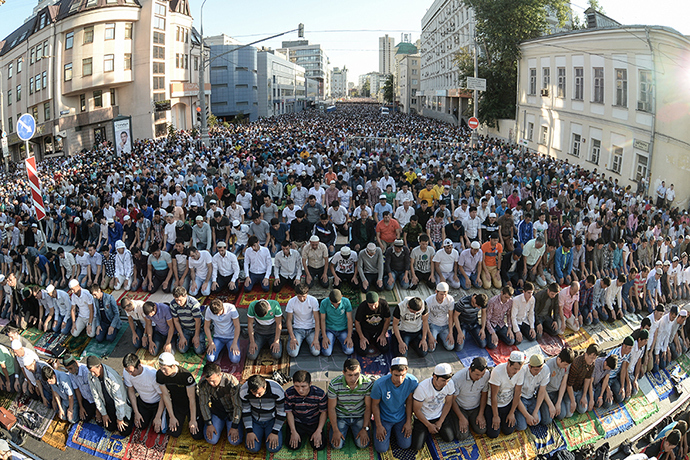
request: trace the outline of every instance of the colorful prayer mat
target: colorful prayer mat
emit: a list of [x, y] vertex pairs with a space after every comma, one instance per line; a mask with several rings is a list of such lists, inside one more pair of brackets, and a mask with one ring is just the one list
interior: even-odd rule
[[624, 320], [633, 331], [639, 328], [641, 323], [642, 317], [636, 313], [632, 314], [629, 314], [624, 316]]
[[[480, 452], [478, 446], [474, 441], [474, 437], [471, 438], [471, 443], [465, 443], [465, 445], [458, 441], [446, 442], [442, 440], [439, 436], [429, 436], [430, 441], [428, 447], [430, 455], [433, 460], [480, 460]], [[391, 457], [385, 458], [381, 454], [381, 460], [391, 460]], [[392, 457], [395, 458], [406, 458], [404, 457]]]
[[360, 305], [362, 301], [361, 292], [358, 288], [353, 288], [348, 284], [344, 284], [340, 289], [343, 296], [349, 299], [352, 307], [353, 311]]
[[42, 438], [42, 441], [58, 449], [65, 451], [66, 449], [66, 444], [70, 429], [70, 423], [56, 418], [56, 419], [51, 422], [46, 433]]
[[[283, 442], [283, 446], [278, 452], [274, 453], [267, 452], [266, 456], [266, 460], [318, 460], [319, 456], [319, 452], [314, 450], [311, 446], [309, 442], [304, 442], [302, 447], [298, 450], [292, 450], [287, 448], [285, 444], [289, 442], [289, 438], [284, 438]], [[326, 441], [324, 437], [324, 441]]]
[[271, 293], [263, 292], [259, 287], [255, 287], [251, 292], [245, 292], [244, 289], [239, 296], [235, 305], [238, 309], [241, 308], [248, 308], [251, 303], [256, 300], [265, 299], [271, 299]]
[[239, 347], [241, 351], [245, 350], [245, 352], [240, 354], [240, 362], [236, 364], [232, 363], [229, 356], [230, 351], [226, 348], [221, 352], [220, 357], [217, 361], [223, 372], [229, 373], [235, 376], [239, 380], [241, 379], [243, 370], [245, 366], [246, 356], [246, 351], [248, 346], [248, 339], [240, 339]]
[[[497, 347], [493, 349], [487, 349], [489, 354], [496, 365], [501, 364], [507, 362], [510, 355], [512, 351], [518, 350], [518, 346], [510, 345], [512, 346], [507, 345], [499, 339]], [[490, 340], [490, 336], [486, 338]]]
[[76, 357], [80, 357], [92, 339], [84, 332], [77, 337], [74, 337], [70, 335], [64, 345], [68, 350], [69, 353]]
[[657, 394], [660, 400], [668, 398], [673, 391], [673, 386], [668, 375], [665, 370], [661, 370], [658, 372], [648, 372], [645, 376]]
[[537, 340], [543, 352], [546, 356], [555, 356], [559, 354], [562, 349], [564, 345], [562, 338], [558, 336], [554, 337], [548, 334], [544, 333], [541, 338]]
[[604, 437], [604, 434], [594, 417], [592, 412], [588, 412], [584, 414], [576, 413], [571, 417], [556, 421], [557, 426], [562, 434], [568, 448], [568, 450], [574, 450], [582, 446], [593, 443]]
[[676, 361], [672, 361], [665, 370], [669, 375], [674, 377], [681, 381], [686, 379], [689, 376], [687, 371]]
[[523, 340], [520, 344], [517, 345], [518, 349], [523, 352], [526, 356], [528, 360], [533, 355], [539, 355], [545, 358], [547, 358], [543, 353], [542, 349], [536, 341]]
[[[175, 352], [175, 359], [179, 362], [180, 366], [189, 371], [194, 377], [198, 381], [203, 369], [205, 361], [205, 356], [198, 356], [191, 347], [184, 355], [178, 351]], [[146, 350], [141, 348], [136, 353], [142, 364], [148, 365], [157, 369], [158, 367], [158, 358], [152, 355]]]
[[681, 354], [677, 359], [678, 363], [686, 372], [686, 373], [690, 374], [690, 356], [689, 358], [687, 354]]
[[285, 308], [289, 300], [297, 295], [292, 287], [287, 286], [280, 290], [282, 291], [276, 293], [272, 293], [271, 299], [278, 301], [281, 307]]
[[169, 439], [168, 435], [156, 433], [151, 425], [146, 431], [135, 428], [131, 435], [130, 439], [125, 451], [124, 460], [163, 460]]
[[482, 460], [533, 460], [536, 456], [536, 452], [534, 444], [530, 442], [525, 431], [517, 431], [510, 435], [501, 435], [497, 438], [493, 439], [485, 435], [476, 437], [478, 447]]
[[573, 349], [577, 351], [584, 350], [591, 344], [595, 342], [591, 335], [586, 331], [583, 328], [576, 332], [566, 328], [565, 337], [565, 341], [568, 346]]
[[34, 345], [38, 342], [43, 335], [44, 333], [37, 329], [32, 327], [32, 328], [25, 329], [25, 330], [21, 332], [21, 335], [27, 339]]
[[162, 460], [220, 460], [224, 459], [245, 460], [263, 458], [267, 457], [264, 448], [256, 454], [249, 453], [244, 446], [234, 446], [227, 442], [227, 437], [222, 435], [217, 445], [212, 445], [202, 440], [198, 441], [193, 439], [189, 431], [188, 426], [186, 423], [182, 430], [182, 435], [178, 438], [170, 437]]
[[155, 368], [156, 370], [158, 367], [158, 357], [151, 355], [145, 348], [141, 348], [137, 350], [136, 354], [139, 358], [141, 363]]
[[210, 305], [213, 300], [218, 299], [222, 301], [220, 302], [226, 303], [230, 303], [235, 304], [238, 298], [238, 294], [230, 294], [227, 289], [223, 289], [223, 290], [217, 293], [213, 293], [208, 296], [200, 297], [196, 297], [202, 305]]
[[34, 345], [36, 350], [50, 355], [52, 350], [59, 346], [64, 346], [64, 344], [67, 340], [69, 336], [58, 333], [53, 332], [49, 332], [43, 334], [40, 338]]
[[625, 406], [617, 405], [607, 410], [599, 408], [595, 409], [594, 412], [598, 422], [604, 432], [604, 438], [610, 438], [627, 430], [632, 427], [634, 423], [632, 418], [625, 408]]
[[342, 449], [334, 449], [330, 448], [326, 449], [326, 460], [376, 460], [376, 454], [373, 448], [373, 442], [369, 443], [368, 447], [362, 449], [358, 449], [351, 435], [347, 437]]
[[537, 454], [542, 455], [549, 455], [555, 452], [566, 448], [566, 444], [561, 433], [560, 432], [553, 423], [546, 426], [539, 424], [535, 426], [530, 426], [528, 435], [530, 440], [534, 444]]
[[94, 339], [89, 342], [82, 354], [82, 357], [91, 356], [96, 356], [100, 358], [111, 355], [110, 354], [114, 351], [122, 337], [129, 327], [128, 323], [123, 323], [117, 334], [112, 342], [108, 342], [105, 340], [99, 343], [98, 341]]
[[279, 360], [274, 359], [268, 346], [265, 346], [260, 352], [256, 360], [251, 360], [247, 359], [245, 365], [240, 382], [245, 382], [251, 375], [259, 374], [270, 379], [275, 371], [279, 371], [288, 377], [290, 374], [290, 359], [286, 351], [287, 340], [284, 336], [281, 340], [283, 353]]
[[382, 354], [375, 356], [360, 356], [356, 354], [356, 359], [360, 362], [362, 373], [369, 375], [378, 375], [380, 376], [389, 374], [392, 357], [392, 353], [389, 349], [388, 353]]
[[146, 301], [150, 295], [150, 292], [138, 291], [124, 291], [117, 300], [119, 306], [124, 298], [128, 298], [132, 300], [139, 300]]
[[605, 321], [601, 323], [604, 327], [613, 340], [622, 340], [633, 332], [632, 328], [623, 320], [617, 320], [611, 323]]
[[55, 412], [52, 408], [48, 408], [39, 401], [32, 400], [27, 396], [22, 396], [11, 403], [9, 410], [17, 417], [17, 425], [22, 428], [28, 433], [36, 438], [41, 439], [46, 433], [55, 416]]
[[67, 446], [87, 453], [105, 460], [123, 460], [128, 440], [118, 434], [112, 433], [97, 425], [81, 422], [73, 425], [67, 441]]
[[649, 401], [645, 395], [641, 392], [638, 392], [638, 394], [630, 399], [625, 405], [626, 409], [630, 415], [634, 423], [638, 424], [645, 420], [660, 410], [657, 401]]
[[462, 351], [456, 353], [459, 360], [460, 360], [464, 367], [469, 367], [475, 357], [484, 357], [486, 360], [489, 367], [494, 367], [495, 365], [491, 356], [487, 350], [478, 346], [472, 337], [466, 336], [464, 341], [464, 345]]

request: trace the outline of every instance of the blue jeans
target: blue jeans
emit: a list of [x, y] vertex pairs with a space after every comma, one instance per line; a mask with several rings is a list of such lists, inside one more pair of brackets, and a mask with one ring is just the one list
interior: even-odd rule
[[[153, 355], [157, 356], [161, 352], [164, 345], [167, 339], [167, 335], [164, 335], [154, 329], [153, 334], [152, 340], [154, 344], [154, 351]], [[172, 337], [171, 344], [172, 345], [176, 344], [177, 334], [178, 333], [174, 332]]]
[[265, 279], [265, 274], [248, 273], [247, 276], [250, 281], [248, 286], [245, 287], [245, 292], [249, 292], [253, 289], [255, 285], [260, 285], [264, 292], [268, 292], [270, 288], [270, 283], [265, 286], [262, 284], [264, 277]]
[[227, 439], [230, 444], [235, 446], [239, 445], [243, 442], [244, 434], [243, 424], [240, 422], [238, 428], [239, 434], [239, 438], [237, 442], [233, 442], [230, 438], [230, 430], [232, 426], [232, 419], [222, 419], [216, 415], [212, 414], [211, 417], [211, 422], [215, 429], [216, 433], [213, 437], [209, 438], [206, 434], [206, 426], [199, 427], [200, 430], [204, 430], [204, 437], [207, 442], [213, 445], [217, 444], [224, 428], [226, 428]]
[[[499, 340], [503, 341], [506, 345], [512, 345], [515, 343], [514, 336], [513, 339], [509, 339], [507, 334], [509, 330], [507, 324], [502, 327], [494, 327], [494, 330]], [[495, 349], [498, 345], [494, 345], [488, 338], [487, 342], [486, 347], [490, 349]]]
[[[259, 334], [255, 332], [254, 335], [254, 340], [257, 347], [255, 353], [247, 353], [247, 359], [255, 360], [264, 346], [274, 343], [275, 335], [273, 334], [267, 335]], [[272, 357], [275, 359], [280, 359], [282, 355], [282, 344], [280, 341], [279, 344], [280, 348], [277, 353], [271, 352]]]
[[[59, 332], [64, 335], [69, 334], [71, 330], [72, 326], [72, 320], [70, 315], [68, 318], [63, 317], [58, 314], [55, 318], [55, 321], [57, 321], [57, 325], [53, 327], [53, 332]], [[63, 322], [65, 322], [65, 326], [62, 327]]]
[[302, 344], [305, 340], [309, 347], [311, 354], [316, 357], [320, 355], [320, 349], [315, 349], [312, 345], [313, 340], [314, 342], [315, 330], [311, 329], [307, 329], [293, 328], [293, 332], [297, 343], [295, 349], [292, 349], [288, 343], [287, 353], [291, 357], [297, 357], [299, 353]]
[[143, 335], [144, 337], [145, 332], [145, 328], [137, 321], [135, 321], [135, 332], [133, 335], [134, 340], [135, 338], [134, 346], [136, 349], [141, 348], [141, 343]]
[[386, 431], [386, 435], [383, 441], [378, 441], [376, 434], [376, 424], [372, 424], [372, 431], [371, 438], [373, 441], [375, 450], [380, 453], [384, 453], [388, 451], [392, 434], [394, 431], [396, 438], [396, 442], [401, 449], [408, 449], [411, 447], [412, 439], [411, 435], [406, 437], [403, 433], [403, 427], [406, 421], [404, 418], [402, 421], [395, 423], [382, 421], [382, 424]]
[[476, 271], [470, 275], [469, 276], [472, 286], [468, 286], [466, 281], [464, 277], [460, 273], [458, 276], [462, 289], [467, 290], [472, 287], [479, 288], [481, 288], [480, 287], [477, 282], [477, 273]]
[[[253, 447], [246, 446], [249, 451], [253, 453], [257, 453], [261, 449], [262, 445], [270, 434], [272, 434], [273, 424], [274, 426], [274, 420], [262, 422], [252, 419], [252, 432], [256, 435], [257, 439]], [[268, 442], [266, 445], [267, 452], [274, 453], [282, 449], [283, 439], [282, 429], [277, 433], [278, 437], [278, 446], [274, 449], [269, 447]]]
[[408, 281], [406, 282], [402, 280], [406, 272], [394, 271], [392, 270], [390, 274], [394, 275], [392, 284], [389, 279], [389, 274], [384, 275], [384, 288], [389, 291], [393, 289], [396, 281], [398, 281], [402, 289], [408, 289], [410, 285], [409, 281], [410, 277], [408, 274]]
[[[523, 431], [527, 429], [528, 425], [525, 417], [519, 410], [515, 410], [515, 417], [516, 422], [515, 426], [517, 431]], [[528, 399], [521, 396], [521, 400], [528, 413], [533, 414], [536, 408], [537, 396]], [[538, 423], [542, 424], [542, 422], [546, 419], [550, 420], [548, 406], [544, 401], [538, 411]]]
[[207, 360], [210, 362], [215, 362], [219, 358], [220, 354], [224, 348], [226, 348], [231, 362], [235, 364], [239, 363], [241, 355], [236, 355], [231, 351], [231, 347], [235, 338], [212, 337], [214, 338], [212, 340], [215, 346], [215, 350], [213, 353], [207, 354]]
[[[429, 322], [429, 326], [431, 335], [435, 340], [438, 336], [438, 342], [442, 342], [446, 350], [450, 351], [454, 351], [455, 344], [451, 345], [448, 343], [449, 331], [448, 325], [438, 326]], [[433, 348], [433, 349], [428, 350], [432, 352], [435, 351], [436, 347]]]
[[78, 281], [81, 287], [83, 288], [87, 288], [87, 274], [80, 274], [78, 277]]
[[[192, 339], [194, 335], [194, 331], [188, 331], [183, 329], [183, 333], [187, 343], [185, 345], [182, 349], [178, 345], [179, 352], [183, 354], [187, 352], [189, 348], [192, 343]], [[200, 332], [199, 337], [199, 346], [195, 346], [194, 350], [197, 355], [204, 355], [206, 350], [205, 339], [205, 334], [202, 332]]]
[[342, 350], [345, 355], [350, 355], [354, 353], [354, 347], [346, 347], [345, 342], [347, 335], [347, 330], [341, 331], [335, 331], [327, 330], [326, 334], [330, 342], [329, 346], [321, 350], [321, 355], [328, 357], [332, 355], [336, 337], [339, 342], [341, 346]]
[[481, 328], [478, 323], [472, 324], [461, 323], [461, 327], [466, 338], [462, 341], [456, 340], [455, 351], [459, 352], [464, 348], [464, 344], [468, 337], [471, 336], [479, 348], [487, 348], [487, 340], [488, 336], [485, 335], [485, 339], [481, 339], [479, 335]]
[[[203, 296], [209, 296], [211, 292], [211, 286], [212, 284], [210, 280], [207, 284], [206, 288], [202, 290], [202, 286], [205, 282], [205, 278], [203, 278], [196, 276], [194, 281], [196, 285], [196, 289], [190, 289], [189, 294], [195, 296], [200, 293]], [[190, 285], [191, 288], [191, 282]]]
[[108, 330], [110, 327], [110, 325], [101, 325], [101, 331], [95, 337], [97, 342], [101, 343], [105, 340], [108, 342], [112, 342], [118, 334], [119, 330], [115, 329], [112, 334], [108, 334]]
[[[570, 410], [570, 399], [567, 391], [564, 395], [560, 405], [560, 410], [559, 414], [555, 418], [558, 420], [563, 420], [564, 418], [572, 416], [573, 414]], [[548, 426], [553, 420], [548, 410], [548, 407], [545, 403], [546, 409], [542, 414], [542, 425]], [[558, 399], [558, 391], [548, 393], [550, 399], [555, 407]]]
[[[598, 399], [602, 394], [604, 389], [602, 386], [601, 381], [594, 389], [594, 405], [595, 409], [597, 407]], [[605, 410], [609, 409], [613, 404], [613, 402], [610, 403], [606, 401], [605, 393], [602, 395], [604, 396], [603, 400], [602, 405], [601, 407]], [[614, 400], [615, 402], [615, 397]]]
[[[337, 426], [344, 438], [346, 438], [349, 430], [351, 430], [356, 446], [361, 449], [367, 446], [369, 444], [362, 444], [357, 437], [363, 426], [363, 420], [362, 416], [357, 418], [337, 418]], [[336, 449], [341, 449], [344, 444], [344, 439], [340, 439], [334, 446], [333, 441], [333, 431], [331, 427], [329, 430], [329, 440], [331, 440], [331, 446]]]
[[424, 351], [421, 347], [422, 334], [422, 330], [416, 332], [412, 332], [400, 331], [400, 335], [403, 341], [407, 346], [407, 351], [405, 354], [401, 354], [399, 350], [399, 343], [397, 339], [394, 334], [393, 339], [392, 339], [394, 343], [392, 344], [393, 350], [395, 356], [406, 356], [411, 348], [415, 352], [418, 357], [425, 357], [428, 353], [428, 351]]
[[[664, 369], [666, 368], [668, 364], [665, 358], [665, 353], [663, 352], [661, 353], [654, 353], [653, 356], [653, 366], [652, 371], [655, 372], [659, 372], [660, 369]], [[656, 361], [657, 356], [659, 359], [658, 364]], [[612, 387], [612, 391], [613, 389], [613, 385], [611, 385]]]

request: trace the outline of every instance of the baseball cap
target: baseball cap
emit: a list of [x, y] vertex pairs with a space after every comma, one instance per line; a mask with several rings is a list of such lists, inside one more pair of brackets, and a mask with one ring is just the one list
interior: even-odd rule
[[448, 292], [449, 290], [449, 285], [445, 282], [441, 282], [436, 286], [436, 290], [442, 292]]
[[443, 246], [452, 246], [453, 244], [452, 240], [448, 238], [446, 238], [443, 243]]
[[446, 363], [440, 363], [435, 366], [433, 374], [440, 377], [448, 377], [452, 376], [452, 368], [450, 364]]
[[126, 215], [123, 217], [123, 221], [128, 221], [132, 218], [128, 215]]
[[340, 253], [344, 256], [348, 256], [351, 254], [351, 250], [350, 247], [346, 246], [344, 246], [340, 249]]
[[399, 239], [396, 239], [394, 242], [394, 246], [400, 247], [404, 246], [404, 244], [403, 240]]
[[[535, 354], [530, 357], [529, 364], [533, 367], [541, 367], [544, 363], [544, 359], [542, 355], [540, 354]], [[512, 358], [512, 353], [511, 356]]]
[[386, 195], [385, 194], [381, 194], [379, 197], [379, 199], [386, 199]]
[[175, 359], [174, 355], [172, 353], [168, 352], [163, 352], [159, 357], [159, 365], [170, 366], [179, 364]]
[[509, 359], [510, 362], [516, 363], [520, 363], [522, 364], [526, 360], [526, 356], [523, 352], [516, 350], [511, 352]]
[[217, 241], [216, 247], [218, 248], [222, 248], [227, 247], [226, 243], [223, 241], [219, 241], [218, 243]]
[[312, 235], [309, 240], [311, 242], [318, 242], [320, 241], [318, 236], [314, 235]]

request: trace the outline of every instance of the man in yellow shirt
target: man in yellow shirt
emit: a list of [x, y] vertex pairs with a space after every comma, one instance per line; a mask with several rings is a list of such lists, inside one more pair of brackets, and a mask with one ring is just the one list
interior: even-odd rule
[[418, 197], [418, 201], [421, 205], [421, 201], [426, 200], [431, 207], [435, 207], [438, 199], [440, 195], [435, 190], [431, 188], [433, 184], [430, 182], [426, 182], [426, 187], [419, 192]]

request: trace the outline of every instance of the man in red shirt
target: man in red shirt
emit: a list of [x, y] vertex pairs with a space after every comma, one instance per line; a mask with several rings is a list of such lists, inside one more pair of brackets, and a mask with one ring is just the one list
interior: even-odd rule
[[498, 242], [499, 238], [497, 233], [493, 233], [488, 241], [482, 245], [483, 258], [481, 274], [482, 285], [486, 289], [491, 289], [493, 283], [494, 288], [499, 289], [502, 287], [502, 283], [500, 275], [501, 258], [503, 250], [503, 246]]
[[383, 218], [376, 226], [376, 234], [378, 243], [384, 253], [389, 246], [392, 246], [395, 240], [400, 238], [401, 228], [399, 224], [391, 215], [389, 211], [383, 211]]

